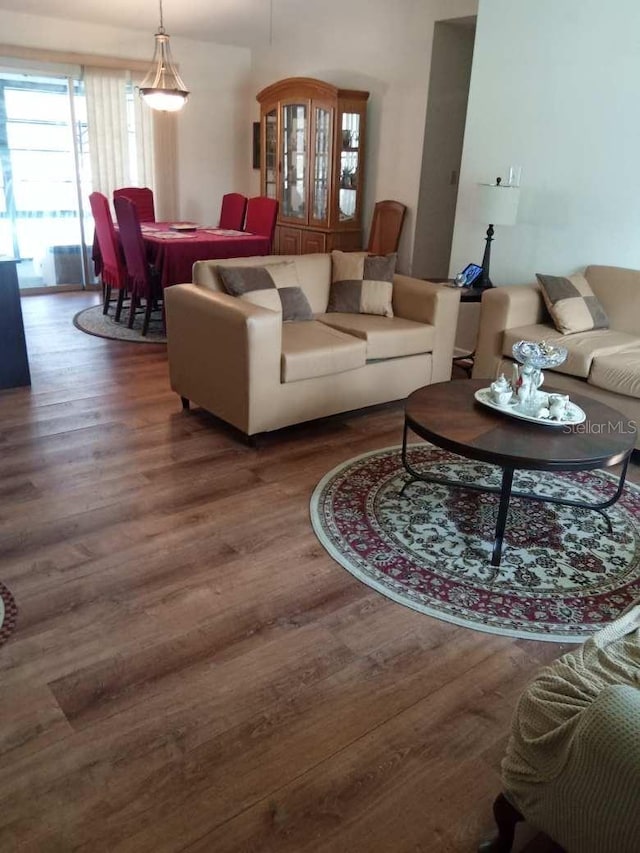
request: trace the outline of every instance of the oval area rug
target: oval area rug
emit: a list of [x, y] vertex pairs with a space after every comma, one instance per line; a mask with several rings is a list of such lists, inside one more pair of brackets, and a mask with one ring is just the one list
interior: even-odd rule
[[128, 316], [128, 308], [122, 312], [121, 321], [117, 324], [113, 317], [113, 307], [110, 308], [111, 314], [103, 315], [103, 305], [96, 305], [78, 312], [73, 319], [74, 325], [80, 330], [92, 335], [109, 339], [151, 344], [166, 343], [166, 337], [158, 311], [153, 312], [146, 337], [141, 334], [143, 318], [142, 314], [135, 315], [133, 329], [127, 328]]
[[17, 607], [14, 599], [10, 591], [0, 581], [0, 645], [6, 641], [13, 631], [15, 627], [17, 615]]
[[[610, 538], [604, 517], [594, 511], [517, 498], [511, 500], [500, 567], [490, 564], [499, 496], [417, 481], [400, 490], [411, 478], [402, 466], [400, 446], [361, 455], [334, 468], [320, 481], [311, 498], [311, 521], [317, 537], [332, 557], [361, 581], [399, 603], [442, 620], [483, 631], [518, 638], [577, 643], [620, 615], [640, 594], [640, 487], [628, 482], [618, 503], [607, 510], [614, 533]], [[513, 489], [592, 502], [614, 495], [618, 477], [605, 471], [560, 473], [516, 471]], [[426, 443], [409, 445], [409, 459], [416, 469], [463, 482], [501, 485], [501, 468], [461, 458]]]

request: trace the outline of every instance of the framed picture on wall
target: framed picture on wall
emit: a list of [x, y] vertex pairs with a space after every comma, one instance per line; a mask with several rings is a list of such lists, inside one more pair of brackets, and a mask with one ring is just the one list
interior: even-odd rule
[[253, 143], [252, 147], [253, 157], [253, 169], [260, 169], [260, 122], [253, 122]]

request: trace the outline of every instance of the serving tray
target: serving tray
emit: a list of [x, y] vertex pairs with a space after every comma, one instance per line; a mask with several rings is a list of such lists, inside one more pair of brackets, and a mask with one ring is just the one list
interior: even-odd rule
[[[490, 388], [483, 388], [477, 390], [474, 395], [476, 400], [483, 405], [502, 413], [518, 419], [548, 427], [561, 427], [575, 425], [582, 423], [586, 420], [586, 414], [580, 407], [570, 401], [567, 404], [563, 420], [553, 420], [549, 418], [541, 418], [534, 415], [524, 413], [519, 410], [517, 403], [510, 403], [503, 407], [492, 400]], [[543, 397], [549, 397], [544, 392], [540, 392]]]

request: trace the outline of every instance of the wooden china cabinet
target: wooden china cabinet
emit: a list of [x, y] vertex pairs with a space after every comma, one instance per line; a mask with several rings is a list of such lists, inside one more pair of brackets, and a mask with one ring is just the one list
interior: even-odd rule
[[364, 181], [364, 166], [367, 92], [340, 89], [330, 84], [310, 78], [288, 78], [275, 83], [261, 91], [257, 96], [261, 109], [261, 194], [279, 200], [279, 210], [273, 252], [281, 254], [302, 254], [340, 249], [349, 251], [362, 249], [362, 208]]

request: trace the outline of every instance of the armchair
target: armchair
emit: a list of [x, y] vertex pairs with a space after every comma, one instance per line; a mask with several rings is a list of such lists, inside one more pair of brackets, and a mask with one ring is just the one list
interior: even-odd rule
[[511, 852], [516, 822], [526, 820], [551, 837], [558, 847], [572, 853], [636, 853], [640, 848], [640, 604], [588, 640], [574, 652], [565, 655], [543, 670], [521, 696], [514, 715], [511, 736], [502, 765], [504, 791], [493, 805], [499, 832], [496, 839], [480, 847], [481, 853], [507, 853]]

